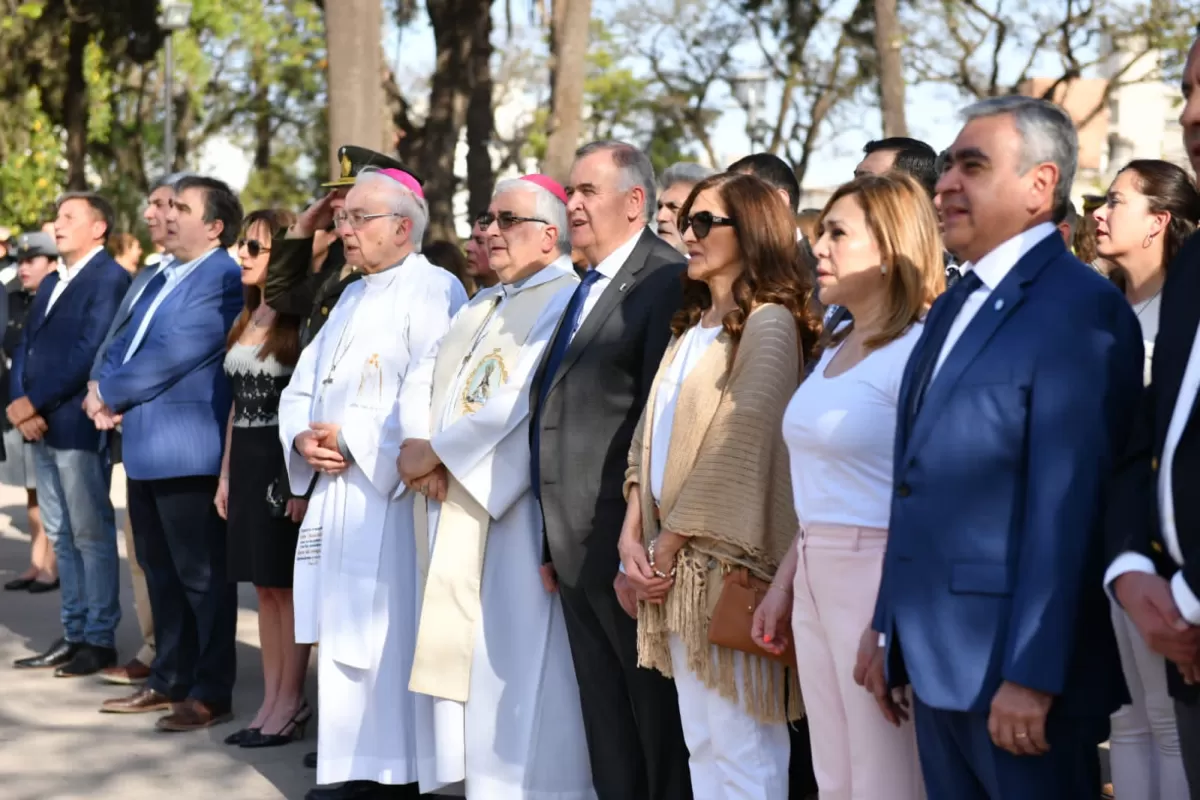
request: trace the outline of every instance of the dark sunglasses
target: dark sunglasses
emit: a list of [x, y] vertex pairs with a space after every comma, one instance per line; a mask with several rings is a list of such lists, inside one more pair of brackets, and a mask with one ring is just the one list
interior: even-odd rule
[[256, 258], [262, 253], [269, 253], [271, 248], [264, 246], [258, 239], [239, 239], [236, 244], [238, 249], [245, 247], [250, 258]]
[[535, 222], [545, 224], [549, 224], [544, 220], [539, 218], [525, 217], [515, 215], [509, 211], [501, 211], [497, 214], [493, 214], [489, 212], [485, 212], [476, 218], [476, 223], [482, 230], [486, 230], [493, 222], [497, 223], [500, 230], [505, 231], [511, 229], [514, 225], [525, 222]]
[[708, 211], [702, 211], [682, 218], [679, 225], [680, 236], [686, 232], [689, 227], [693, 229], [697, 239], [703, 239], [707, 237], [714, 226], [735, 226], [735, 220], [728, 217], [717, 216]]

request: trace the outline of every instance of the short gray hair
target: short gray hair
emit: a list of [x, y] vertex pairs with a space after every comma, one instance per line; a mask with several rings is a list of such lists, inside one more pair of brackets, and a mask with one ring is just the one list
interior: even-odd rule
[[1062, 107], [1040, 98], [1014, 95], [988, 98], [968, 106], [962, 113], [964, 121], [1010, 114], [1022, 140], [1020, 170], [1022, 174], [1039, 164], [1049, 162], [1058, 168], [1059, 178], [1054, 190], [1052, 208], [1068, 201], [1077, 168], [1078, 156], [1078, 137], [1074, 123]]
[[665, 169], [659, 179], [659, 186], [662, 191], [666, 191], [675, 185], [683, 183], [693, 185], [698, 183], [714, 174], [715, 170], [693, 162], [678, 162]]
[[656, 211], [656, 184], [653, 166], [649, 158], [642, 150], [631, 144], [615, 140], [597, 140], [584, 145], [576, 151], [575, 158], [578, 160], [598, 152], [609, 152], [621, 175], [621, 191], [629, 191], [639, 186], [645, 194], [644, 218], [648, 222], [654, 218]]
[[176, 185], [185, 178], [194, 177], [196, 173], [185, 171], [179, 171], [159, 176], [152, 184], [149, 191], [152, 193], [158, 189], [166, 187], [174, 190]]
[[421, 252], [424, 235], [429, 221], [428, 207], [424, 199], [416, 196], [406, 187], [394, 179], [376, 170], [368, 168], [361, 171], [355, 181], [355, 186], [372, 186], [385, 191], [387, 205], [391, 211], [402, 217], [410, 220], [412, 227], [410, 237], [414, 252]]
[[520, 178], [503, 180], [496, 185], [493, 196], [497, 197], [508, 192], [530, 192], [535, 196], [535, 215], [553, 225], [557, 231], [556, 243], [560, 254], [570, 254], [571, 248], [568, 218], [565, 204], [551, 192], [535, 183]]

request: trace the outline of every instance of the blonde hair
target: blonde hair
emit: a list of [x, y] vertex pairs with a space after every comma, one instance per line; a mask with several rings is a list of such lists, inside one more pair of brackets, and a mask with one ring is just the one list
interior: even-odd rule
[[[891, 172], [883, 175], [866, 175], [845, 184], [835, 191], [822, 211], [817, 227], [818, 235], [824, 230], [824, 221], [833, 205], [843, 197], [854, 197], [862, 210], [868, 227], [880, 252], [882, 266], [886, 268], [887, 309], [882, 329], [864, 342], [865, 349], [876, 349], [900, 337], [920, 318], [945, 287], [945, 271], [942, 245], [935, 211], [923, 186], [912, 177], [902, 173]], [[842, 341], [852, 328], [852, 323], [832, 336], [832, 342]]]

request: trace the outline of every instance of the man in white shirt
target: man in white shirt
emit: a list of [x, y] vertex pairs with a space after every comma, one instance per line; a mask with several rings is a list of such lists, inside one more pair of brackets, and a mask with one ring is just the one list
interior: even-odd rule
[[531, 394], [531, 481], [543, 511], [545, 535], [543, 560], [557, 576], [580, 691], [596, 790], [601, 800], [691, 798], [690, 778], [673, 682], [654, 672], [637, 667], [634, 593], [618, 570], [617, 542], [626, 507], [622, 491], [630, 441], [670, 335], [669, 321], [681, 302], [682, 256], [646, 227], [654, 212], [655, 183], [653, 169], [645, 154], [627, 143], [603, 141], [586, 145], [577, 152], [567, 191], [571, 243], [592, 265], [569, 302], [533, 380]]
[[34, 447], [42, 520], [57, 557], [62, 596], [63, 637], [41, 655], [16, 662], [19, 668], [56, 668], [59, 678], [89, 675], [116, 664], [115, 629], [120, 619], [119, 569], [113, 508], [109, 496], [110, 465], [105, 447], [107, 439], [96, 431], [81, 408], [92, 362], [130, 280], [103, 249], [113, 223], [112, 207], [99, 195], [75, 192], [60, 199], [55, 225], [56, 243], [63, 263], [41, 283], [13, 360], [11, 380], [13, 401], [7, 409], [8, 419]]
[[[872, 629], [865, 632], [858, 678], [864, 678], [890, 720], [902, 715], [888, 691], [911, 681], [919, 752], [929, 800], [982, 800], [1013, 797], [1041, 800], [1094, 796], [1101, 781], [1096, 747], [1108, 734], [1108, 715], [1127, 699], [1106, 599], [1100, 584], [1103, 557], [1102, 506], [1116, 456], [1124, 445], [1141, 388], [1142, 342], [1138, 322], [1119, 291], [1069, 254], [1051, 222], [1054, 206], [1069, 191], [1078, 161], [1075, 127], [1062, 108], [1040, 99], [1005, 96], [969, 106], [937, 187], [947, 246], [969, 263], [959, 283], [935, 302], [905, 371], [898, 407], [894, 487], [887, 550]], [[887, 682], [864, 661], [877, 634], [884, 636], [885, 650], [873, 663], [887, 666]]]

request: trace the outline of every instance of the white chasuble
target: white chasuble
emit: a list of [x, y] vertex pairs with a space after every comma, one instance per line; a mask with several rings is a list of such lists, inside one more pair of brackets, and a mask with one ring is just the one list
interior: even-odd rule
[[470, 800], [593, 800], [593, 789], [577, 685], [559, 598], [543, 590], [539, 572], [542, 559], [542, 519], [529, 482], [528, 397], [532, 376], [578, 282], [565, 257], [518, 284], [496, 287], [476, 297], [456, 318], [440, 348], [434, 375], [431, 445], [451, 476], [446, 502], [428, 501], [429, 563], [411, 686], [416, 693], [421, 791], [462, 790]]
[[319, 473], [298, 542], [294, 572], [295, 636], [299, 643], [319, 642], [319, 679], [318, 784], [360, 779], [399, 785], [417, 780], [413, 696], [406, 689], [415, 638], [419, 598], [411, 495], [402, 491], [396, 461], [403, 438], [429, 436], [428, 410], [436, 348], [454, 313], [466, 302], [465, 292], [457, 279], [414, 253], [389, 270], [366, 276], [346, 289], [319, 334], [303, 352], [280, 404], [280, 430], [292, 493], [304, 495], [315, 473], [293, 447], [294, 439], [314, 422], [338, 424], [350, 466], [337, 477]]

